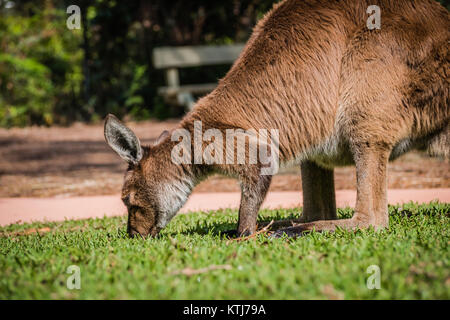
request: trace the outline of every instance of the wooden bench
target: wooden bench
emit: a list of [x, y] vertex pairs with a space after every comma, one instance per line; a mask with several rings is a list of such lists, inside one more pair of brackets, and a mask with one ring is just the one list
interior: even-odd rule
[[173, 103], [178, 105], [185, 106], [190, 110], [195, 103], [194, 95], [205, 94], [213, 90], [217, 85], [217, 83], [195, 84], [180, 85], [178, 68], [226, 64], [231, 64], [236, 60], [243, 48], [245, 44], [235, 44], [233, 45], [195, 46], [173, 47], [163, 47], [155, 48], [153, 52], [153, 64], [156, 69], [164, 69], [166, 74], [166, 80], [167, 86], [158, 88], [158, 93], [164, 97], [166, 102]]

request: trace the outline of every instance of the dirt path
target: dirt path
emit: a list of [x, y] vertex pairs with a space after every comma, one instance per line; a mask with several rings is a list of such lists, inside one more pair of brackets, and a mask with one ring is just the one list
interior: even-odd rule
[[[68, 128], [50, 128], [0, 129], [0, 197], [62, 197], [108, 195], [120, 193], [125, 165], [109, 148], [104, 141], [102, 124], [90, 125], [77, 124]], [[409, 153], [389, 165], [389, 188], [393, 189], [450, 188], [450, 161], [431, 158], [418, 153]], [[155, 122], [129, 123], [130, 127], [134, 130], [144, 143], [149, 143], [164, 130], [174, 128], [178, 120]], [[301, 181], [298, 168], [291, 168], [274, 177], [270, 191], [301, 191]], [[236, 180], [215, 176], [203, 182], [195, 189], [194, 193], [209, 192], [240, 192]], [[335, 169], [336, 189], [355, 189], [355, 170], [351, 167]]]
[[[35, 221], [62, 221], [66, 219], [76, 219], [99, 218], [106, 216], [116, 216], [126, 214], [126, 209], [117, 194], [108, 196], [76, 197], [63, 199], [47, 198], [0, 198], [0, 227], [14, 223], [27, 223]], [[192, 211], [205, 211], [239, 207], [240, 193], [234, 192], [223, 192], [219, 193], [197, 193], [192, 195], [180, 212], [184, 213]], [[388, 200], [390, 204], [400, 204], [413, 200], [421, 203], [436, 200], [443, 202], [450, 202], [450, 188], [448, 189], [428, 189], [388, 190]], [[270, 192], [267, 197], [262, 207], [274, 209], [279, 208], [291, 208], [300, 207], [302, 202], [302, 192], [290, 192]], [[336, 195], [337, 207], [354, 206], [356, 195], [355, 190], [337, 190]]]

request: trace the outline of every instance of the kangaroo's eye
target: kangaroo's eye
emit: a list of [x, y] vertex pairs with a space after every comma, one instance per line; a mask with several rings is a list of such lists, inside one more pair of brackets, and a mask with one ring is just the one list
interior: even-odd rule
[[122, 198], [123, 203], [127, 206], [130, 206], [129, 200], [130, 198], [129, 194], [128, 196]]

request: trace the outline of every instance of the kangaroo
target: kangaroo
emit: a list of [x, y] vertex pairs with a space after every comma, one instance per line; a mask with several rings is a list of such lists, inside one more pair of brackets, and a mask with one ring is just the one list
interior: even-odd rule
[[[273, 236], [296, 236], [310, 230], [334, 230], [338, 227], [349, 230], [373, 226], [377, 230], [388, 226], [387, 195], [387, 163], [412, 149], [427, 150], [431, 155], [449, 157], [450, 145], [449, 79], [450, 71], [450, 13], [438, 3], [430, 0], [334, 0], [286, 0], [278, 4], [258, 22], [242, 53], [214, 91], [198, 100], [194, 108], [179, 123], [178, 128], [194, 136], [197, 122], [201, 123], [201, 134], [213, 129], [225, 134], [227, 129], [251, 130], [278, 129], [278, 158], [281, 166], [300, 164], [304, 194], [303, 213], [295, 225], [289, 227], [283, 220], [276, 223], [278, 229]], [[128, 164], [121, 197], [128, 209], [128, 231], [130, 235], [155, 236], [164, 228], [186, 201], [196, 184], [214, 172], [238, 178], [242, 190], [237, 230], [238, 235], [248, 235], [257, 231], [257, 215], [271, 182], [271, 175], [261, 174], [263, 162], [249, 163], [247, 150], [245, 163], [196, 163], [193, 158], [189, 163], [173, 163], [173, 151], [181, 141], [165, 130], [152, 145], [142, 146], [133, 132], [111, 114], [105, 119], [105, 137], [107, 142]], [[357, 195], [354, 216], [348, 219], [337, 219], [333, 173], [333, 167], [355, 164]], [[374, 4], [380, 7], [382, 28], [370, 30], [367, 25], [368, 7]], [[211, 144], [225, 148], [216, 138]], [[270, 145], [265, 145], [273, 156], [275, 149]], [[189, 149], [195, 148], [194, 139], [190, 139]]]

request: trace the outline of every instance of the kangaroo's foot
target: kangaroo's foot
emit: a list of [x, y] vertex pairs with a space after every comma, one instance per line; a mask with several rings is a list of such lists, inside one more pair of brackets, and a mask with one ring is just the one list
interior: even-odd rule
[[372, 226], [377, 230], [388, 226], [386, 224], [370, 223], [370, 222], [358, 219], [359, 214], [355, 214], [353, 218], [348, 219], [334, 220], [324, 220], [297, 224], [293, 226], [285, 228], [280, 229], [274, 232], [271, 236], [273, 238], [279, 238], [285, 235], [291, 237], [295, 237], [300, 236], [307, 232], [313, 231], [335, 231], [337, 227], [346, 230], [353, 231], [359, 229], [364, 229]]

